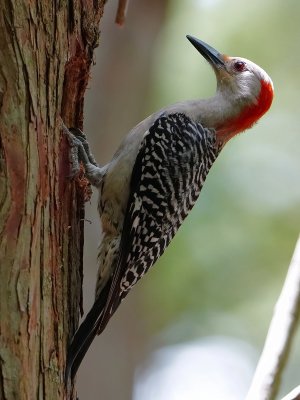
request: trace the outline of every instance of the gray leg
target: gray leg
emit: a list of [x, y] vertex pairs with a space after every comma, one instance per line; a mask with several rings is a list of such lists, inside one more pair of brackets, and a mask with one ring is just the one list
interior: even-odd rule
[[82, 162], [85, 168], [85, 173], [87, 178], [93, 186], [99, 187], [105, 172], [105, 168], [99, 167], [89, 149], [89, 145], [83, 132], [77, 128], [73, 128], [69, 129], [62, 123], [62, 127], [64, 131], [68, 138], [71, 147], [70, 152], [70, 160], [72, 165], [71, 176], [75, 175], [79, 172], [80, 168], [80, 162]]
[[90, 163], [96, 166], [98, 166], [98, 165], [93, 156], [90, 150], [89, 145], [87, 141], [86, 136], [79, 128], [70, 128], [69, 131], [70, 132], [78, 139], [80, 140], [84, 148], [86, 154], [88, 158]]

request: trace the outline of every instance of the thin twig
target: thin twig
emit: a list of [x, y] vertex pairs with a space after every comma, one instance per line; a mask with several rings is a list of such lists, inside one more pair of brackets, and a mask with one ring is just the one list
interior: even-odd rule
[[117, 13], [116, 16], [115, 23], [121, 26], [124, 24], [126, 16], [129, 0], [119, 0], [118, 5]]
[[[259, 361], [251, 386], [247, 395], [246, 400], [274, 400], [278, 389], [283, 368], [286, 362], [293, 337], [296, 329], [297, 321], [299, 319], [300, 299], [300, 238], [299, 236], [283, 288], [276, 305], [262, 354]], [[288, 398], [284, 400], [293, 400], [294, 397]]]

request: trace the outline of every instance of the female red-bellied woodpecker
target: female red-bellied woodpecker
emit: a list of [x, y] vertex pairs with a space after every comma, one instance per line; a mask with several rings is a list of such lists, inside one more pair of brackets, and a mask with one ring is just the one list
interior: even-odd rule
[[131, 130], [109, 164], [99, 168], [90, 153], [84, 134], [77, 129], [71, 129], [68, 133], [73, 149], [73, 165], [77, 164], [78, 160], [83, 162], [86, 175], [90, 182], [99, 189], [99, 211], [103, 233], [99, 254], [99, 267], [95, 303], [75, 334], [69, 349], [66, 372], [66, 378], [74, 377], [81, 362], [96, 334], [101, 333], [125, 296], [162, 254], [196, 201], [208, 172], [220, 151], [227, 141], [237, 134], [249, 128], [270, 108], [273, 97], [273, 83], [264, 70], [252, 62], [242, 58], [224, 56], [205, 43], [191, 36], [186, 37], [212, 66], [217, 77], [217, 90], [214, 97], [207, 99], [186, 101], [169, 106], [151, 115]]

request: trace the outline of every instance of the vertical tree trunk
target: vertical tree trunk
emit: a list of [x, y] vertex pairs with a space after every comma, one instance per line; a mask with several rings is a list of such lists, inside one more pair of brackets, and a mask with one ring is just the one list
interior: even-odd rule
[[103, 11], [104, 0], [65, 1], [61, 0], [45, 1], [3, 0], [0, 5], [0, 138], [0, 335], [0, 400], [41, 399], [57, 400], [67, 398], [63, 381], [67, 344], [78, 322], [82, 277], [81, 267], [82, 253], [83, 190], [76, 191], [76, 184], [67, 179], [69, 168], [67, 159], [68, 145], [60, 130], [60, 115], [68, 126], [82, 126], [83, 100], [94, 48], [97, 44], [99, 33], [99, 21]]

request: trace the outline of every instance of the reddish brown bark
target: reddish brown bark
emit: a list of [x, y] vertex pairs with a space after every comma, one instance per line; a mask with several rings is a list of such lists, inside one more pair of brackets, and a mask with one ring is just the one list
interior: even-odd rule
[[82, 126], [84, 96], [94, 49], [98, 42], [100, 18], [103, 12], [104, 0], [92, 1], [84, 0], [67, 2], [56, 0], [51, 2], [6, 0], [0, 3], [0, 55], [1, 59], [0, 78], [0, 290], [0, 398], [4, 400], [21, 399], [67, 399], [63, 381], [67, 344], [78, 322], [82, 277], [82, 247], [83, 199], [75, 184], [69, 178], [68, 145], [60, 130], [60, 115], [68, 126]]

